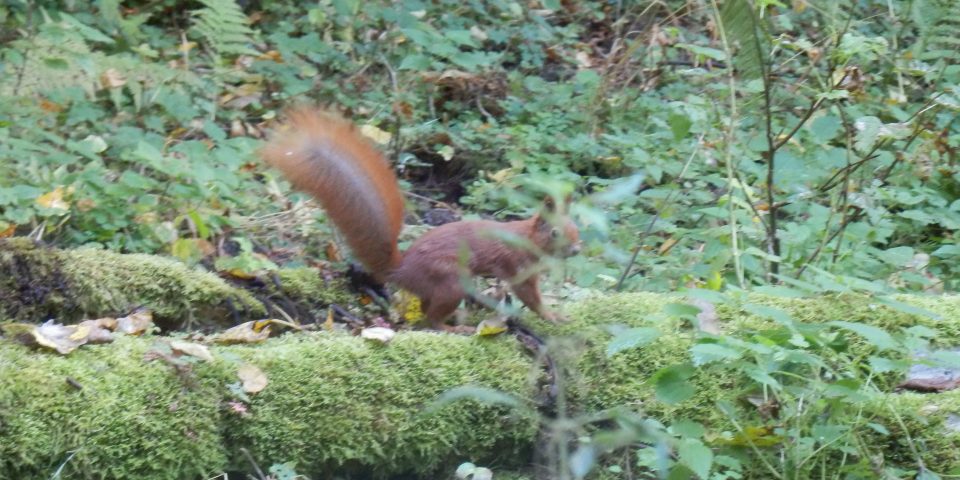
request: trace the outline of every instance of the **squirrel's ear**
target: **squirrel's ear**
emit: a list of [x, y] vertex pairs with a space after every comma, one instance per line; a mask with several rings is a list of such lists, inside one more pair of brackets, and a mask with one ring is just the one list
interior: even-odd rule
[[543, 201], [543, 210], [551, 213], [555, 213], [557, 209], [556, 203], [552, 195], [547, 195]]

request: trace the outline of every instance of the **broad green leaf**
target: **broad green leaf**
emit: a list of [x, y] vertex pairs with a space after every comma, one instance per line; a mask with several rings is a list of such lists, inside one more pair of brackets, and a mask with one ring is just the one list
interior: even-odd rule
[[692, 438], [687, 438], [679, 441], [678, 452], [679, 462], [689, 468], [702, 479], [708, 479], [713, 460], [713, 453], [711, 449], [705, 445], [700, 440]]
[[692, 397], [696, 391], [694, 387], [688, 380], [693, 374], [694, 370], [690, 365], [682, 364], [663, 368], [654, 374], [652, 378], [655, 384], [655, 394], [658, 399], [668, 404], [676, 404], [684, 401]]
[[705, 365], [713, 362], [727, 360], [734, 360], [741, 357], [741, 352], [726, 346], [714, 343], [701, 343], [693, 346], [690, 350], [693, 358], [694, 365], [699, 366]]
[[616, 333], [613, 338], [608, 344], [606, 352], [608, 357], [610, 357], [621, 351], [649, 344], [660, 336], [661, 332], [655, 328], [651, 327], [637, 327], [627, 329]]
[[878, 327], [859, 323], [844, 321], [831, 321], [828, 324], [853, 332], [861, 336], [871, 344], [881, 350], [899, 349], [900, 345], [888, 332]]

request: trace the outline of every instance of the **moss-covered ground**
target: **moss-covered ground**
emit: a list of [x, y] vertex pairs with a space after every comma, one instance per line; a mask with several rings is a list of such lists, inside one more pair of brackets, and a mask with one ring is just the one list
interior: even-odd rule
[[[538, 418], [468, 400], [428, 413], [423, 408], [444, 391], [463, 385], [479, 385], [506, 392], [533, 406], [539, 372], [533, 360], [512, 337], [483, 338], [408, 331], [386, 346], [338, 333], [289, 334], [261, 344], [212, 348], [216, 361], [194, 363], [189, 374], [179, 374], [162, 362], [144, 362], [144, 354], [162, 340], [157, 337], [122, 338], [112, 344], [83, 347], [66, 357], [0, 341], [0, 478], [48, 478], [61, 467], [65, 478], [207, 478], [225, 471], [250, 471], [243, 448], [262, 466], [294, 461], [297, 471], [323, 479], [335, 473], [360, 478], [444, 478], [459, 462], [470, 461], [502, 471], [529, 467], [537, 436]], [[565, 308], [572, 322], [555, 326], [527, 318], [528, 325], [548, 338], [563, 339], [564, 352], [556, 355], [571, 374], [566, 383], [573, 414], [625, 405], [667, 423], [682, 418], [699, 422], [715, 437], [734, 428], [716, 406], [718, 399], [737, 405], [741, 422], [765, 423], [741, 398], [756, 387], [741, 375], [719, 369], [696, 369], [691, 379], [696, 391], [688, 400], [668, 405], [657, 398], [651, 378], [661, 367], [690, 361], [690, 349], [699, 335], [689, 322], [664, 314], [666, 304], [683, 302], [683, 297], [647, 294], [601, 295]], [[893, 392], [891, 381], [889, 391], [863, 401], [862, 415], [889, 432], [859, 435], [865, 450], [882, 454], [884, 463], [906, 469], [915, 468], [918, 461], [941, 473], [960, 463], [960, 436], [949, 427], [960, 410], [958, 393], [926, 394]], [[937, 318], [910, 313], [857, 296], [788, 299], [750, 295], [716, 307], [723, 333], [739, 335], [772, 327], [773, 321], [747, 313], [745, 304], [777, 307], [798, 322], [858, 321], [894, 331], [923, 324], [937, 333], [935, 344], [956, 345], [960, 310], [959, 297], [900, 297], [901, 302], [937, 314]], [[607, 356], [608, 324], [657, 327], [663, 334], [649, 345]], [[270, 380], [265, 390], [240, 403], [228, 385], [237, 383], [236, 369], [243, 361], [259, 366]], [[873, 347], [850, 333], [849, 356]], [[762, 473], [750, 473], [751, 478], [765, 478]]]

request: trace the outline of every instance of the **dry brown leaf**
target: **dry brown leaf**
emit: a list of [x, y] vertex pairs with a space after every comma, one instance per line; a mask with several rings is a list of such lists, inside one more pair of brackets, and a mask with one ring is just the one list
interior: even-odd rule
[[714, 304], [708, 301], [698, 298], [690, 298], [689, 303], [701, 310], [696, 316], [698, 322], [698, 326], [700, 330], [706, 333], [718, 335], [721, 334], [721, 328], [719, 318]]
[[87, 336], [87, 343], [96, 344], [109, 343], [113, 341], [112, 329], [109, 325], [116, 326], [116, 320], [112, 318], [104, 318], [102, 319], [81, 321], [78, 326], [88, 328], [89, 332]]
[[244, 392], [253, 394], [261, 391], [268, 385], [268, 380], [264, 372], [256, 366], [251, 364], [243, 364], [238, 369], [237, 374], [242, 383]]
[[56, 323], [52, 320], [50, 320], [35, 328], [31, 333], [34, 339], [38, 345], [55, 350], [60, 353], [66, 355], [87, 342], [87, 336], [90, 330], [89, 327], [73, 325], [67, 326]]
[[101, 86], [106, 89], [111, 89], [123, 87], [127, 82], [126, 77], [116, 69], [110, 68], [105, 71], [100, 77]]
[[208, 348], [204, 345], [178, 340], [172, 340], [168, 343], [173, 351], [181, 355], [188, 355], [205, 361], [212, 362], [214, 359]]
[[153, 326], [152, 312], [145, 309], [139, 309], [126, 316], [117, 319], [117, 326], [116, 331], [129, 335], [139, 336]]

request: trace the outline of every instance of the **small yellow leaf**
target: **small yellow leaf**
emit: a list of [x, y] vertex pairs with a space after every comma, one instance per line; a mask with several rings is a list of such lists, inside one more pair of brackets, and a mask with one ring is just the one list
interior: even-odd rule
[[510, 175], [513, 173], [512, 168], [505, 168], [494, 173], [488, 174], [488, 178], [497, 183], [502, 183], [513, 175]]
[[437, 151], [445, 161], [449, 161], [454, 157], [455, 150], [452, 146], [448, 145], [443, 145], [445, 146], [440, 147]]
[[42, 195], [36, 199], [36, 203], [44, 207], [63, 210], [67, 210], [70, 208], [70, 204], [64, 200], [65, 190], [63, 186], [58, 186], [52, 191]]
[[253, 394], [261, 391], [268, 385], [268, 380], [264, 372], [256, 366], [251, 364], [243, 364], [238, 369], [237, 374], [242, 383], [243, 389], [245, 392]]
[[500, 334], [508, 330], [508, 327], [505, 318], [496, 318], [492, 319], [485, 319], [478, 325], [476, 331], [478, 336], [491, 336]]
[[324, 322], [324, 329], [328, 331], [332, 331], [334, 327], [334, 312], [332, 308], [328, 308], [326, 318]]
[[389, 143], [392, 137], [391, 133], [383, 130], [373, 125], [365, 124], [360, 127], [360, 133], [377, 143], [381, 145], [385, 145]]
[[669, 252], [678, 242], [678, 241], [675, 237], [671, 237], [664, 241], [659, 248], [658, 253], [662, 256]]
[[398, 307], [398, 311], [400, 311], [403, 319], [410, 324], [414, 324], [423, 320], [424, 316], [421, 304], [420, 299], [409, 292], [401, 290], [399, 294], [400, 299]]

